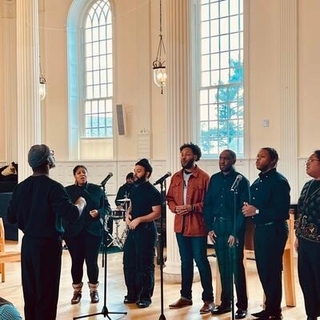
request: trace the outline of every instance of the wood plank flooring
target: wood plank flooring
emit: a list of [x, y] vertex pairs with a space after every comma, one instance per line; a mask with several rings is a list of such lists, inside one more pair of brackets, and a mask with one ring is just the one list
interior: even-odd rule
[[[63, 255], [63, 259], [57, 320], [71, 320], [75, 317], [84, 316], [84, 319], [102, 319], [106, 318], [114, 320], [125, 320], [129, 319], [150, 320], [162, 319], [195, 320], [199, 319], [222, 320], [231, 319], [231, 313], [218, 316], [206, 315], [200, 315], [198, 310], [202, 307], [201, 294], [201, 283], [196, 281], [193, 285], [193, 305], [179, 310], [171, 310], [167, 306], [179, 298], [180, 284], [172, 284], [164, 283], [163, 314], [163, 318], [161, 312], [160, 281], [160, 269], [158, 265], [156, 268], [156, 282], [152, 305], [145, 309], [140, 309], [133, 305], [123, 305], [123, 298], [126, 292], [124, 282], [122, 268], [122, 252], [109, 254], [107, 256], [107, 290], [106, 305], [109, 312], [106, 316], [102, 314], [94, 316], [87, 317], [87, 315], [101, 312], [104, 304], [103, 298], [104, 286], [104, 278], [105, 268], [102, 268], [102, 254], [99, 259], [100, 273], [99, 279], [100, 283], [99, 290], [100, 302], [94, 305], [90, 304], [89, 289], [84, 285], [83, 296], [80, 304], [71, 306], [70, 301], [73, 291], [71, 286], [70, 265], [71, 267], [69, 252], [64, 250]], [[20, 273], [20, 263], [8, 263], [6, 266], [6, 282], [0, 282], [0, 295], [12, 302], [13, 302], [23, 317], [23, 300]], [[250, 313], [260, 311], [263, 297], [261, 286], [256, 271], [255, 261], [247, 260], [247, 277], [249, 297], [249, 313], [246, 319], [253, 319]], [[301, 320], [306, 319], [302, 295], [295, 269], [295, 283], [297, 302], [297, 307], [286, 307], [284, 297], [282, 302], [283, 312], [283, 318], [289, 320]], [[11, 242], [6, 246], [6, 250], [17, 250], [17, 244]], [[209, 257], [212, 266], [213, 278], [215, 275], [215, 257]], [[121, 314], [113, 314], [113, 312], [127, 312], [127, 315]], [[48, 283], [48, 290], [50, 290], [50, 283]], [[87, 279], [85, 274], [84, 281]]]

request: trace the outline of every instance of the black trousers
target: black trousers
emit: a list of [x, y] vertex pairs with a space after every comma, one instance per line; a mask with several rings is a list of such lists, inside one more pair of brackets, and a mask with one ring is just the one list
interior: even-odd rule
[[61, 270], [61, 264], [62, 244], [60, 238], [35, 238], [27, 236], [24, 236], [22, 241], [21, 254], [22, 277], [22, 281], [24, 300], [25, 304], [24, 308], [25, 316], [25, 320], [56, 320], [57, 305], [59, 292], [59, 286]]
[[240, 309], [247, 310], [248, 304], [245, 271], [243, 263], [244, 252], [243, 254], [244, 246], [244, 232], [239, 238], [238, 245], [232, 248], [230, 248], [227, 242], [230, 235], [219, 235], [216, 239], [215, 250], [219, 267], [220, 277], [222, 290], [221, 293], [221, 303], [226, 306], [231, 306], [233, 280], [232, 271], [234, 275], [234, 282], [236, 290], [237, 297], [237, 301], [236, 306]]
[[87, 268], [87, 275], [90, 283], [95, 284], [98, 282], [99, 271], [98, 262], [98, 257], [102, 240], [102, 236], [96, 236], [91, 234], [84, 230], [80, 234], [75, 237], [65, 238], [65, 240], [69, 250], [72, 262], [71, 271], [72, 279], [74, 284], [78, 284], [82, 282], [83, 274], [83, 266], [85, 261]]
[[266, 297], [265, 305], [265, 309], [268, 315], [276, 316], [281, 314], [282, 286], [283, 255], [288, 235], [288, 227], [287, 222], [277, 222], [270, 225], [260, 226], [256, 226], [254, 238], [254, 244], [255, 256], [258, 274]]
[[320, 243], [306, 240], [302, 238], [299, 238], [298, 261], [298, 272], [300, 285], [304, 296], [304, 300], [306, 313], [309, 317], [316, 317], [320, 316], [320, 272], [319, 268], [320, 264]]
[[125, 283], [127, 288], [127, 295], [130, 300], [144, 300], [151, 301], [154, 289], [154, 273], [155, 267], [154, 263], [156, 239], [157, 236], [155, 224], [153, 222], [141, 224], [134, 230], [129, 230], [124, 247], [123, 263]]

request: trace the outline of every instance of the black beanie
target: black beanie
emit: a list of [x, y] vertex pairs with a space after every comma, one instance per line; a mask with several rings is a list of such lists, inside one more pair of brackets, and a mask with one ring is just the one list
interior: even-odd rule
[[139, 165], [145, 168], [145, 170], [151, 174], [153, 170], [152, 167], [149, 162], [146, 158], [143, 158], [139, 160], [135, 165]]

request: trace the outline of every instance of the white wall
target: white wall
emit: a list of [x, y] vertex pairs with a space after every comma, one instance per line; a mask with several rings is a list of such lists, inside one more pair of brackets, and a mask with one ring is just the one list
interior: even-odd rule
[[[127, 136], [115, 136], [115, 154], [114, 161], [100, 162], [90, 161], [90, 173], [98, 182], [110, 171], [114, 170], [118, 176], [114, 181], [112, 192], [116, 190], [128, 170], [142, 154], [141, 141], [150, 140], [150, 150], [148, 156], [157, 167], [153, 178], [159, 177], [166, 171], [165, 161], [168, 156], [166, 152], [166, 89], [164, 96], [152, 82], [152, 62], [155, 57], [158, 43], [159, 21], [159, 2], [154, 0], [122, 0], [114, 1], [115, 61], [115, 104], [121, 103], [126, 107], [127, 129]], [[241, 163], [241, 168], [252, 182], [257, 173], [253, 162], [260, 147], [271, 146], [278, 149], [281, 159], [282, 153], [280, 140], [281, 132], [281, 94], [279, 72], [281, 65], [280, 26], [281, 20], [279, 0], [249, 0], [249, 31], [247, 35], [248, 50], [246, 53], [248, 86], [246, 87], [248, 112], [246, 120], [248, 125], [247, 156]], [[58, 159], [67, 171], [62, 176], [59, 168], [53, 175], [65, 182], [65, 176], [72, 176], [72, 168], [75, 162], [69, 162], [68, 147], [68, 122], [66, 22], [69, 8], [73, 1], [40, 0], [40, 35], [42, 68], [47, 81], [47, 96], [42, 105], [43, 139], [55, 152]], [[320, 24], [317, 14], [320, 10], [320, 0], [298, 0], [298, 66], [298, 122], [297, 126], [298, 138], [298, 188], [301, 189], [303, 183], [306, 179], [303, 162], [313, 150], [320, 147], [317, 132], [320, 109], [317, 95], [320, 85], [320, 65], [317, 60], [320, 55], [320, 42], [317, 37]], [[5, 163], [13, 161], [14, 152], [8, 153], [8, 142], [4, 143], [4, 127], [16, 125], [5, 121], [5, 109], [15, 107], [5, 104], [4, 75], [0, 72], [0, 162]], [[0, 66], [5, 64], [3, 52], [7, 47], [3, 35], [3, 15], [1, 15], [0, 28]], [[219, 169], [215, 161], [202, 161], [203, 166], [210, 174]], [[262, 127], [262, 119], [269, 119], [269, 128]], [[287, 164], [279, 162], [279, 170]]]
[[298, 78], [299, 90], [299, 101], [298, 105], [299, 111], [299, 156], [303, 157], [309, 154], [314, 150], [320, 148], [319, 134], [318, 130], [319, 126], [320, 108], [319, 96], [320, 84], [320, 65], [319, 61], [320, 53], [320, 45], [319, 36], [320, 20], [318, 14], [320, 11], [320, 1], [316, 0], [299, 0], [299, 64]]

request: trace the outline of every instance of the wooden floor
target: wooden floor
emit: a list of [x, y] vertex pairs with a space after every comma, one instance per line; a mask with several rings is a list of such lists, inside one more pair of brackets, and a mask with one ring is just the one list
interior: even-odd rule
[[[123, 298], [126, 292], [124, 282], [122, 268], [122, 252], [109, 254], [107, 256], [107, 294], [106, 303], [108, 315], [101, 314], [88, 317], [89, 314], [101, 313], [104, 303], [103, 299], [104, 285], [104, 276], [105, 268], [101, 268], [102, 260], [102, 254], [99, 261], [100, 269], [99, 286], [100, 302], [95, 305], [90, 304], [89, 291], [86, 285], [83, 291], [83, 297], [79, 305], [71, 305], [70, 301], [73, 291], [71, 286], [70, 265], [70, 259], [68, 251], [63, 251], [63, 262], [57, 320], [70, 320], [76, 317], [84, 316], [84, 319], [102, 319], [106, 318], [114, 320], [121, 319], [135, 319], [144, 320], [169, 319], [194, 320], [199, 319], [222, 320], [231, 319], [231, 313], [219, 316], [205, 315], [200, 315], [198, 310], [202, 307], [201, 294], [201, 287], [200, 282], [195, 282], [193, 286], [193, 306], [184, 308], [179, 310], [171, 310], [167, 306], [179, 298], [180, 284], [170, 284], [164, 283], [163, 316], [161, 318], [160, 278], [160, 270], [158, 265], [156, 269], [156, 285], [152, 303], [150, 307], [145, 309], [140, 309], [133, 305], [123, 305]], [[20, 276], [20, 263], [10, 263], [6, 265], [6, 283], [0, 282], [0, 295], [12, 302], [13, 302], [23, 317], [23, 300]], [[249, 314], [246, 319], [253, 319], [250, 313], [260, 311], [263, 297], [260, 283], [257, 277], [255, 261], [248, 259], [247, 266], [249, 299]], [[297, 279], [297, 274], [295, 274], [296, 295], [297, 299], [297, 306], [293, 308], [285, 306], [285, 300], [283, 297], [283, 319], [300, 320], [306, 319], [301, 291]], [[6, 250], [12, 250], [16, 249], [16, 243], [10, 243], [6, 246]], [[209, 257], [214, 274], [215, 276], [215, 257]], [[50, 283], [48, 283], [48, 290], [50, 290]], [[113, 314], [113, 312], [119, 312], [120, 314]], [[126, 311], [127, 315], [121, 314]]]

